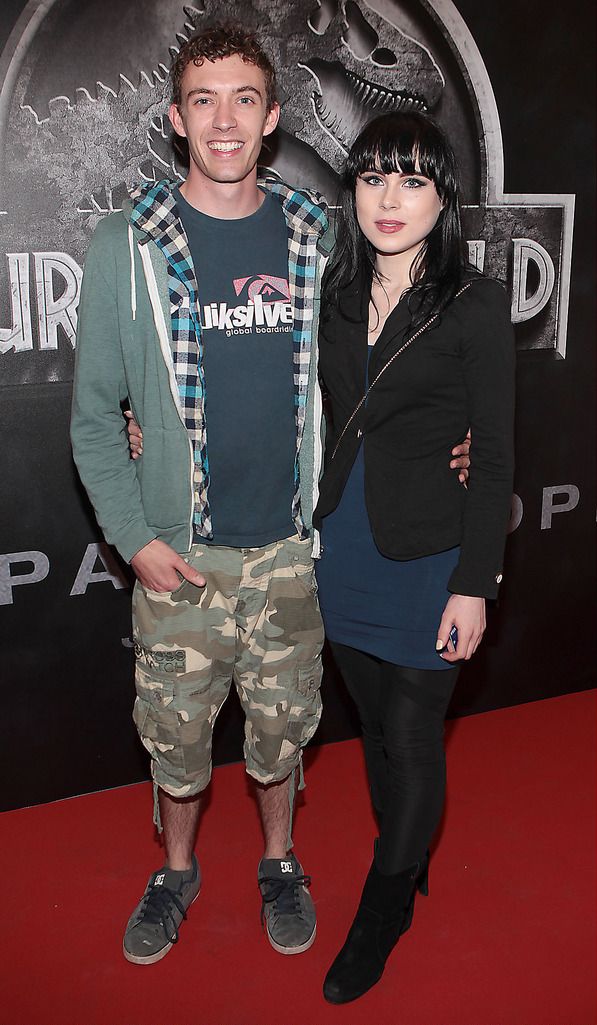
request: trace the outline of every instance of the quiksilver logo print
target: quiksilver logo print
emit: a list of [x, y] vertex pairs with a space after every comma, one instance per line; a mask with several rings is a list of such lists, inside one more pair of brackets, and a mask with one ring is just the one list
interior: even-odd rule
[[292, 308], [288, 283], [286, 279], [267, 274], [259, 274], [232, 280], [235, 294], [245, 301], [231, 307], [227, 302], [211, 302], [203, 304], [200, 311], [202, 330], [216, 330], [224, 333], [228, 337], [240, 334], [284, 332], [292, 331]]

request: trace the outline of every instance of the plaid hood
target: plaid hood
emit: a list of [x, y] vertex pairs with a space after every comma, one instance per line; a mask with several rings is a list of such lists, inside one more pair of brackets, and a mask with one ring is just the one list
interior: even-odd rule
[[[172, 359], [179, 393], [181, 418], [189, 434], [193, 450], [193, 523], [195, 536], [208, 538], [213, 535], [209, 503], [209, 467], [207, 429], [205, 414], [205, 381], [199, 307], [200, 284], [197, 280], [185, 232], [179, 218], [173, 193], [176, 183], [164, 180], [155, 184], [143, 185], [133, 192], [123, 211], [141, 246], [151, 242], [158, 247], [167, 263], [171, 314]], [[300, 537], [307, 536], [300, 509], [299, 452], [304, 430], [318, 261], [328, 246], [320, 244], [329, 227], [326, 202], [318, 194], [291, 189], [278, 181], [259, 181], [259, 186], [273, 195], [281, 203], [288, 229], [288, 268], [293, 317], [293, 346], [296, 449], [294, 473], [295, 488], [291, 513]]]

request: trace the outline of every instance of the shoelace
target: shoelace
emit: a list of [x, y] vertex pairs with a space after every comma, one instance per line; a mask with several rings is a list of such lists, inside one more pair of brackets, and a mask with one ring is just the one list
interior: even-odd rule
[[[172, 910], [177, 909], [182, 916], [182, 921], [187, 919], [186, 911], [177, 894], [166, 886], [154, 887], [145, 895], [142, 917], [151, 924], [162, 924], [166, 938], [173, 944], [178, 941], [178, 928]], [[172, 935], [168, 935], [171, 930]], [[168, 926], [170, 922], [170, 930]]]
[[278, 877], [264, 877], [259, 880], [259, 885], [262, 895], [261, 921], [264, 925], [266, 905], [277, 903], [275, 910], [279, 915], [301, 913], [299, 887], [311, 885], [311, 877], [307, 875], [302, 875], [283, 880]]

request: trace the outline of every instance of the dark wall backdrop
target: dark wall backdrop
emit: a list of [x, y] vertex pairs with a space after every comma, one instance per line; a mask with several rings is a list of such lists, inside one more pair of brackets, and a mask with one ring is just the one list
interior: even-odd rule
[[[526, 239], [532, 253], [514, 310], [519, 350], [516, 495], [500, 607], [491, 611], [486, 640], [475, 660], [463, 670], [451, 714], [468, 714], [593, 686], [594, 446], [593, 236], [592, 5], [575, 0], [568, 4], [429, 0], [282, 4], [269, 0], [231, 2], [225, 8], [259, 29], [282, 68], [282, 130], [275, 148], [264, 154], [264, 162], [297, 184], [314, 183], [333, 200], [344, 140], [375, 110], [370, 94], [357, 106], [349, 73], [392, 92], [396, 104], [422, 95], [452, 136], [462, 165], [467, 238], [484, 241], [485, 267], [516, 289]], [[0, 27], [0, 410], [1, 423], [0, 598], [2, 725], [2, 809], [12, 808], [145, 779], [148, 767], [130, 718], [133, 695], [128, 574], [103, 542], [72, 465], [67, 437], [78, 282], [91, 229], [139, 176], [181, 172], [163, 130], [163, 67], [176, 36], [209, 17], [216, 5], [132, 2], [121, 6], [109, 0], [63, 0], [42, 4], [3, 0]], [[316, 741], [331, 741], [355, 734], [355, 720], [329, 659], [324, 680], [325, 713]], [[215, 762], [240, 758], [241, 726], [237, 703], [231, 699], [218, 721]], [[517, 204], [499, 199], [499, 163], [502, 152], [484, 82], [489, 75], [503, 136], [504, 192], [518, 197]], [[485, 63], [462, 64], [467, 32], [451, 40], [445, 24], [457, 25], [459, 12]], [[142, 13], [146, 33], [140, 50], [137, 28]], [[330, 110], [337, 116], [334, 130], [326, 119]], [[535, 315], [522, 319], [535, 301]]]

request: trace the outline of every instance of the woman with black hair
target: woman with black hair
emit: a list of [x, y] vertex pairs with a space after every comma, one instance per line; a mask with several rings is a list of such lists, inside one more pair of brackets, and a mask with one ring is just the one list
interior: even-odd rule
[[[320, 335], [320, 372], [329, 407], [325, 468], [314, 521], [321, 533], [323, 555], [317, 566], [321, 609], [333, 654], [360, 714], [371, 794], [380, 827], [373, 858], [353, 925], [324, 982], [324, 996], [333, 1004], [357, 999], [381, 978], [389, 952], [411, 924], [416, 890], [427, 894], [428, 849], [442, 812], [445, 788], [444, 719], [459, 671], [456, 662], [471, 659], [485, 628], [485, 598], [495, 598], [502, 575], [502, 560], [512, 492], [513, 454], [514, 344], [506, 298], [501, 285], [475, 272], [464, 257], [453, 151], [438, 126], [419, 113], [390, 113], [368, 124], [356, 140], [347, 159], [337, 245], [324, 281]], [[463, 438], [470, 426], [473, 437], [469, 486], [464, 488], [446, 462], [447, 447]]]

